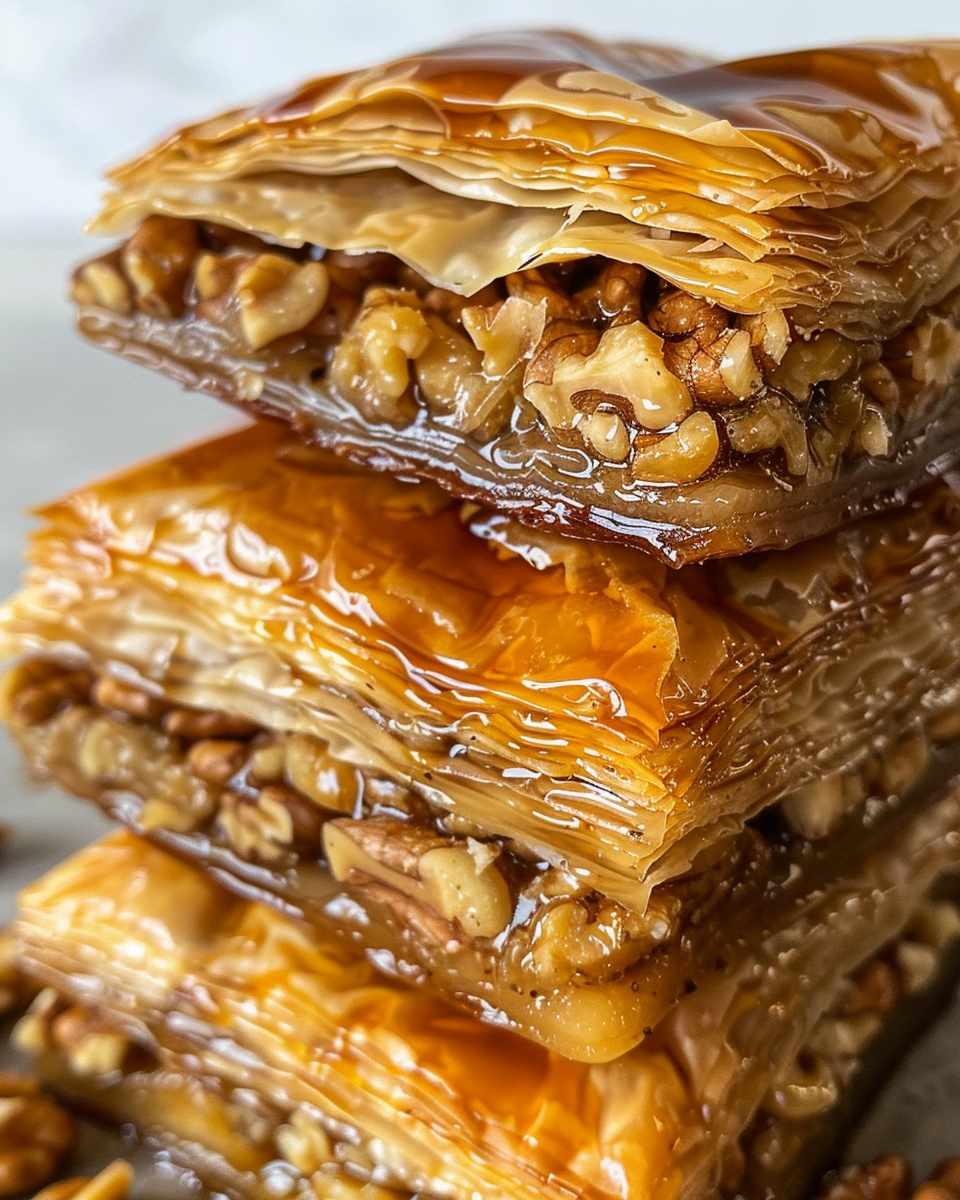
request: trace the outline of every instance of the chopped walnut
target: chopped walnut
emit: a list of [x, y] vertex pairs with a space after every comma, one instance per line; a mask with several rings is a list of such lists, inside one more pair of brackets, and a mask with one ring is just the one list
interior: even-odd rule
[[715, 420], [705, 411], [696, 411], [685, 419], [675, 431], [656, 440], [645, 440], [638, 442], [632, 465], [634, 477], [645, 481], [687, 483], [700, 478], [712, 466], [720, 450], [720, 442]]
[[218, 823], [227, 841], [242, 858], [269, 864], [283, 861], [292, 852], [305, 853], [320, 848], [323, 819], [319, 809], [310, 801], [292, 789], [279, 784], [267, 784], [256, 795], [247, 796], [231, 790], [222, 792]]
[[4, 694], [1, 707], [4, 720], [16, 728], [26, 728], [47, 722], [66, 706], [86, 702], [94, 681], [91, 673], [85, 670], [65, 670], [54, 665], [33, 662], [7, 674], [4, 683]]
[[151, 215], [146, 218], [123, 247], [121, 259], [126, 276], [134, 286], [136, 306], [149, 315], [166, 319], [182, 316], [185, 306], [185, 290], [199, 250], [199, 238], [196, 222], [159, 215]]
[[807, 402], [814, 384], [842, 379], [859, 362], [861, 351], [856, 344], [832, 331], [826, 331], [804, 339], [792, 341], [778, 366], [770, 373], [769, 382], [773, 387], [787, 392], [799, 403]]
[[819, 1059], [815, 1059], [808, 1067], [798, 1062], [769, 1088], [763, 1101], [763, 1109], [775, 1116], [791, 1121], [801, 1121], [816, 1116], [833, 1107], [839, 1096], [839, 1087], [826, 1063]]
[[414, 411], [411, 402], [402, 403], [411, 385], [410, 364], [425, 351], [433, 335], [415, 292], [376, 286], [368, 289], [356, 320], [337, 347], [328, 374], [331, 385], [343, 396], [355, 404], [368, 419], [410, 419]]
[[955, 380], [960, 369], [960, 331], [948, 320], [936, 314], [926, 314], [914, 327], [914, 342], [909, 351], [913, 376], [919, 383], [936, 385], [940, 389]]
[[840, 1173], [831, 1173], [824, 1181], [817, 1200], [912, 1200], [955, 1200], [960, 1200], [960, 1158], [946, 1159], [933, 1172], [928, 1180], [913, 1191], [911, 1170], [906, 1160], [900, 1156], [888, 1155], [876, 1159], [866, 1165], [850, 1167]]
[[794, 405], [778, 393], [768, 393], [753, 403], [724, 414], [726, 430], [732, 448], [740, 453], [754, 455], [778, 448], [784, 452], [788, 473], [798, 476], [806, 475], [809, 459], [805, 423]]
[[[59, 730], [63, 750], [70, 746], [78, 769], [86, 779], [103, 787], [129, 786], [145, 768], [149, 773], [153, 824], [161, 823], [182, 832], [197, 828], [211, 816], [215, 805], [215, 794], [209, 785], [197, 776], [165, 735], [150, 725], [136, 721], [126, 722], [92, 709], [74, 708], [65, 713]], [[161, 810], [165, 819], [159, 823], [157, 819]]]
[[421, 395], [432, 410], [450, 416], [455, 427], [466, 431], [478, 428], [486, 419], [505, 391], [499, 380], [490, 380], [483, 369], [484, 356], [472, 341], [456, 330], [436, 314], [428, 314], [427, 321], [431, 334], [429, 343], [413, 364]]
[[548, 322], [554, 320], [581, 320], [584, 315], [580, 304], [561, 289], [549, 281], [543, 271], [537, 268], [508, 274], [504, 280], [509, 296], [518, 298], [533, 306], [544, 305]]
[[241, 330], [248, 345], [254, 350], [262, 348], [280, 337], [301, 330], [315, 318], [324, 306], [329, 288], [329, 279], [326, 266], [318, 261], [297, 262], [283, 255], [267, 253], [256, 256], [238, 272], [235, 283]]
[[885, 457], [889, 455], [891, 448], [892, 431], [881, 409], [868, 403], [865, 407], [861, 420], [854, 433], [854, 448], [865, 454], [877, 457]]
[[624, 421], [618, 413], [607, 410], [598, 409], [584, 417], [580, 424], [580, 431], [585, 439], [602, 458], [615, 462], [623, 462], [629, 455], [631, 447], [630, 434]]
[[220, 315], [219, 310], [210, 306], [210, 302], [234, 293], [237, 274], [247, 260], [245, 256], [234, 254], [224, 256], [211, 253], [201, 253], [195, 261], [193, 278], [199, 312], [211, 315]]
[[113, 1074], [121, 1069], [130, 1048], [130, 1042], [123, 1034], [103, 1022], [91, 1011], [76, 1006], [55, 1015], [49, 1023], [49, 1035], [52, 1045], [63, 1054], [72, 1071], [82, 1077], [98, 1077]]
[[493, 858], [481, 862], [469, 845], [422, 832], [407, 823], [389, 818], [371, 818], [361, 821], [338, 819], [327, 822], [323, 831], [324, 847], [331, 872], [339, 880], [363, 885], [368, 879], [390, 888], [427, 907], [448, 922], [454, 923], [469, 937], [494, 937], [507, 926], [513, 909], [509, 889]]
[[843, 772], [816, 778], [781, 799], [779, 805], [785, 820], [790, 829], [811, 841], [824, 838], [835, 828], [845, 814], [861, 803], [866, 797], [866, 782], [860, 772]]
[[678, 423], [693, 409], [693, 403], [685, 384], [668, 370], [664, 361], [662, 340], [643, 323], [637, 321], [627, 325], [610, 327], [601, 335], [593, 350], [589, 348], [594, 336], [589, 330], [570, 331], [562, 342], [558, 339], [550, 345], [551, 358], [545, 363], [539, 350], [531, 359], [524, 378], [523, 393], [554, 428], [570, 428], [579, 422], [579, 411], [573, 402], [575, 395], [582, 392], [601, 393], [616, 407], [622, 406], [642, 428], [657, 431]]
[[544, 300], [533, 303], [518, 296], [510, 296], [504, 301], [492, 306], [465, 307], [460, 314], [464, 328], [476, 347], [483, 353], [482, 371], [490, 379], [502, 379], [532, 354], [543, 338], [547, 319], [547, 306]]
[[700, 402], [707, 405], [724, 405], [733, 404], [754, 394], [763, 386], [763, 378], [754, 358], [750, 332], [729, 327], [727, 313], [714, 305], [677, 289], [664, 294], [648, 315], [651, 327], [664, 336], [663, 358], [668, 368], [685, 383]]
[[601, 900], [594, 896], [572, 896], [554, 901], [536, 919], [522, 948], [545, 988], [562, 987], [578, 976], [600, 983], [615, 978], [639, 959], [675, 937], [681, 904], [676, 898], [661, 890], [655, 891], [645, 913], [641, 916], [613, 901]]
[[92, 700], [101, 707], [111, 709], [142, 720], [153, 720], [159, 718], [169, 707], [161, 697], [149, 692], [145, 689], [122, 681], [110, 676], [101, 676], [97, 680], [92, 693]]
[[280, 772], [291, 786], [322, 808], [346, 814], [354, 814], [363, 783], [356, 768], [330, 754], [325, 745], [317, 739], [304, 734], [291, 734], [280, 743], [282, 758]]
[[37, 1084], [27, 1077], [0, 1071], [0, 1196], [14, 1196], [43, 1186], [51, 1180], [74, 1145], [77, 1137], [77, 1122], [63, 1107], [41, 1093]]
[[736, 324], [749, 333], [753, 351], [762, 368], [772, 370], [782, 361], [791, 341], [791, 333], [789, 324], [783, 312], [779, 310], [771, 310], [758, 314], [739, 317]]
[[118, 267], [107, 259], [98, 259], [81, 266], [74, 279], [71, 288], [71, 297], [78, 304], [96, 305], [118, 315], [125, 316], [133, 310], [133, 298], [131, 288]]
[[241, 768], [246, 762], [250, 747], [246, 742], [222, 738], [216, 739], [211, 738], [198, 740], [190, 746], [187, 755], [187, 762], [192, 772], [205, 782], [220, 786], [226, 784]]
[[646, 275], [645, 268], [635, 264], [611, 260], [606, 262], [594, 280], [576, 293], [576, 299], [580, 305], [586, 308], [590, 316], [604, 320], [611, 325], [629, 324], [642, 318], [641, 293]]
[[207, 739], [250, 739], [260, 729], [256, 723], [243, 716], [221, 711], [181, 708], [175, 708], [164, 714], [163, 725], [166, 732], [189, 741], [195, 741]]

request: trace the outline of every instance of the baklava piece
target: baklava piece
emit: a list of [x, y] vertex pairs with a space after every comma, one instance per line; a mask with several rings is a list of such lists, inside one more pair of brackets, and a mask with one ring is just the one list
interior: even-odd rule
[[[862, 1062], [878, 1043], [902, 1040], [901, 1001], [931, 987], [957, 934], [956, 910], [928, 899], [929, 889], [960, 857], [960, 801], [948, 792], [910, 832], [869, 859], [855, 885], [829, 889], [787, 929], [756, 946], [745, 964], [681, 1000], [643, 1045], [611, 1064], [577, 1064], [512, 1033], [475, 1021], [425, 993], [385, 979], [342, 943], [248, 900], [233, 897], [204, 875], [127, 834], [115, 834], [59, 867], [24, 893], [17, 929], [19, 961], [44, 990], [21, 1026], [20, 1039], [56, 1084], [109, 1116], [132, 1097], [124, 1118], [163, 1130], [168, 1142], [203, 1144], [214, 1128], [222, 1158], [242, 1154], [249, 1187], [263, 1186], [263, 1171], [302, 1176], [325, 1198], [341, 1171], [355, 1183], [456, 1200], [554, 1200], [647, 1197], [654, 1200], [766, 1195], [753, 1173], [774, 1156], [784, 1131], [806, 1130], [807, 1148], [840, 1110]], [[794, 1200], [812, 1182], [801, 1161], [776, 1194]]]
[[668, 570], [643, 552], [533, 533], [427, 486], [369, 474], [301, 446], [278, 426], [264, 423], [83, 489], [44, 510], [27, 588], [0, 613], [4, 652], [19, 659], [4, 680], [4, 714], [32, 770], [101, 805], [110, 815], [239, 890], [348, 937], [383, 971], [455, 1000], [486, 1022], [515, 1029], [575, 1060], [608, 1061], [635, 1046], [681, 996], [725, 972], [827, 886], [856, 874], [872, 849], [919, 818], [960, 763], [960, 525], [953, 492], [935, 485], [899, 514], [873, 518], [815, 543], [751, 560]]
[[231, 402], [290, 422], [301, 437], [382, 469], [435, 480], [446, 489], [536, 525], [643, 546], [672, 564], [791, 544], [834, 528], [850, 516], [897, 504], [960, 455], [960, 43], [903, 44], [806, 51], [710, 66], [641, 45], [606, 45], [566, 33], [474, 40], [364, 71], [311, 81], [288, 95], [188, 127], [117, 170], [92, 231], [124, 239], [117, 248], [77, 269], [73, 287], [81, 331], [93, 341]]

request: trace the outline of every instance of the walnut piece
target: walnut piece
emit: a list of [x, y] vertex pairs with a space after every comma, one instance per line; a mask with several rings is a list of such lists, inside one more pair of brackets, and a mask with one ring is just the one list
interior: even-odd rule
[[97, 1077], [111, 1074], [120, 1070], [130, 1048], [129, 1040], [115, 1029], [105, 1025], [86, 1009], [73, 1006], [53, 1017], [49, 1026], [50, 1041], [64, 1056], [72, 1072], [83, 1077]]
[[199, 248], [198, 228], [194, 221], [156, 215], [146, 217], [121, 250], [121, 260], [125, 274], [133, 285], [137, 307], [149, 315], [164, 319], [182, 316], [185, 306], [185, 291]]
[[825, 1180], [817, 1200], [910, 1200], [912, 1192], [913, 1200], [960, 1200], [960, 1158], [947, 1159], [937, 1166], [928, 1180], [913, 1191], [911, 1170], [906, 1160], [900, 1156], [888, 1155], [876, 1159], [866, 1165], [850, 1167], [839, 1174], [831, 1173]]
[[726, 430], [732, 448], [741, 454], [754, 455], [778, 448], [784, 451], [788, 473], [798, 476], [806, 475], [809, 459], [805, 422], [794, 405], [787, 399], [777, 393], [770, 393], [743, 407], [724, 414]]
[[258, 350], [280, 337], [301, 330], [317, 316], [323, 307], [329, 291], [329, 277], [324, 263], [316, 261], [297, 262], [280, 254], [266, 253], [255, 257], [238, 272], [235, 283], [241, 330], [250, 349]]
[[77, 1124], [72, 1115], [51, 1099], [41, 1094], [38, 1085], [27, 1077], [8, 1072], [0, 1072], [0, 1196], [12, 1196], [41, 1187], [51, 1180], [74, 1145], [77, 1137]]
[[83, 670], [68, 671], [58, 670], [55, 664], [45, 664], [37, 661], [10, 672], [5, 676], [3, 701], [0, 707], [4, 720], [16, 728], [25, 728], [43, 723], [51, 719], [62, 707], [85, 702], [90, 694], [93, 678], [89, 671]]
[[663, 356], [668, 369], [685, 382], [699, 402], [708, 405], [729, 405], [753, 395], [763, 386], [763, 377], [753, 355], [751, 332], [729, 327], [727, 314], [715, 305], [679, 290], [671, 290], [662, 296], [649, 314], [650, 326], [665, 337]]
[[247, 796], [231, 790], [222, 792], [218, 823], [226, 840], [243, 859], [270, 864], [284, 861], [291, 852], [305, 853], [320, 848], [323, 817], [317, 806], [294, 790], [279, 784], [266, 784], [255, 796]]
[[162, 698], [149, 692], [145, 689], [105, 675], [98, 678], [93, 688], [92, 700], [101, 707], [114, 710], [135, 718], [148, 721], [158, 719], [169, 707]]
[[622, 401], [641, 427], [650, 430], [661, 430], [682, 420], [694, 407], [685, 383], [666, 368], [663, 340], [641, 321], [610, 327], [602, 335], [594, 350], [588, 353], [566, 352], [554, 364], [550, 381], [545, 383], [534, 369], [538, 364], [537, 354], [531, 359], [524, 381], [523, 394], [554, 428], [570, 428], [579, 422], [579, 411], [572, 402], [573, 394], [584, 391], [599, 392]]
[[119, 315], [128, 315], [133, 309], [133, 298], [131, 289], [119, 268], [108, 259], [98, 259], [81, 266], [75, 277], [71, 289], [71, 296], [76, 303], [81, 304], [96, 305]]
[[631, 465], [634, 477], [651, 482], [692, 482], [699, 478], [712, 466], [719, 452], [720, 442], [716, 424], [710, 414], [704, 411], [696, 411], [685, 419], [675, 431], [654, 441], [639, 442]]
[[493, 306], [472, 306], [463, 308], [460, 315], [463, 326], [473, 343], [483, 353], [482, 372], [489, 379], [502, 379], [532, 354], [544, 335], [547, 317], [547, 302], [542, 299], [534, 303], [519, 296], [509, 296], [506, 300]]
[[281, 771], [288, 784], [322, 808], [346, 814], [353, 814], [362, 789], [362, 782], [356, 768], [330, 754], [324, 744], [316, 738], [303, 734], [291, 734], [278, 743], [282, 756]]
[[454, 924], [468, 937], [494, 937], [505, 929], [513, 912], [509, 889], [493, 858], [478, 856], [466, 841], [446, 839], [420, 831], [402, 820], [375, 817], [364, 820], [335, 819], [326, 823], [323, 830], [323, 844], [330, 870], [338, 881], [362, 885], [369, 879], [401, 893]]
[[337, 392], [353, 403], [370, 419], [393, 419], [412, 416], [412, 406], [400, 404], [411, 385], [410, 363], [422, 354], [431, 340], [432, 332], [422, 311], [416, 293], [400, 289], [374, 286], [369, 288], [354, 323], [337, 346], [328, 374], [329, 382]]
[[246, 762], [250, 749], [246, 742], [232, 739], [218, 738], [208, 738], [193, 742], [187, 753], [187, 762], [192, 772], [205, 782], [218, 786], [226, 784], [241, 768]]
[[197, 741], [207, 739], [244, 739], [253, 737], [259, 731], [259, 726], [249, 719], [239, 715], [219, 711], [181, 708], [174, 708], [165, 715], [163, 725], [166, 732], [189, 741]]

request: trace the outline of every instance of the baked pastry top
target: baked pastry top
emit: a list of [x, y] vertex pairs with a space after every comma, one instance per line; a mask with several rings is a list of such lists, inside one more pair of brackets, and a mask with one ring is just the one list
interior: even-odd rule
[[660, 47], [600, 43], [565, 32], [478, 39], [366, 70], [315, 80], [284, 96], [188, 127], [111, 174], [111, 190], [91, 230], [127, 238], [121, 247], [81, 267], [73, 281], [81, 331], [94, 341], [197, 388], [293, 424], [303, 438], [384, 469], [436, 480], [448, 491], [511, 511], [523, 522], [640, 545], [672, 564], [792, 544], [868, 511], [900, 503], [927, 475], [960, 457], [960, 92], [960, 43], [883, 45], [800, 52], [715, 66]]
[[512, 271], [593, 254], [640, 264], [674, 285], [742, 314], [790, 307], [802, 333], [825, 327], [889, 335], [959, 280], [957, 155], [960, 150], [960, 43], [871, 46], [800, 52], [713, 66], [640, 44], [604, 44], [577, 34], [540, 32], [474, 40], [366, 70], [314, 80], [282, 97], [187, 127], [110, 175], [113, 188], [92, 230], [128, 234], [150, 212], [217, 220], [287, 245], [390, 252], [439, 286], [467, 296]]

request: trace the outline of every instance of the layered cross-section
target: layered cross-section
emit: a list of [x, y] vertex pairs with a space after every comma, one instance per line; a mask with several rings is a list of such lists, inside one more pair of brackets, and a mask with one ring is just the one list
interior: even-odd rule
[[960, 456], [960, 191], [960, 42], [818, 49], [713, 66], [659, 47], [601, 43], [565, 33], [518, 34], [474, 40], [366, 70], [313, 81], [282, 97], [188, 127], [117, 170], [93, 231], [124, 238], [121, 246], [79, 268], [72, 289], [84, 335], [184, 383], [291, 423], [302, 437], [353, 459], [439, 482], [446, 489], [536, 524], [642, 546], [674, 564], [790, 544], [834, 528], [854, 514], [895, 505]]
[[0, 616], [5, 648], [19, 660], [5, 678], [5, 715], [31, 766], [236, 889], [347, 937], [383, 971], [455, 1000], [489, 1024], [515, 1029], [575, 1060], [608, 1061], [636, 1046], [681, 997], [734, 970], [745, 954], [817, 903], [823, 889], [854, 877], [869, 853], [912, 826], [957, 764], [960, 594], [956, 561], [960, 522], [950, 488], [933, 486], [899, 514], [875, 518], [806, 546], [748, 561], [668, 570], [642, 552], [531, 532], [433, 488], [366, 473], [301, 445], [277, 426], [259, 425], [81, 490], [44, 510], [27, 587]]

